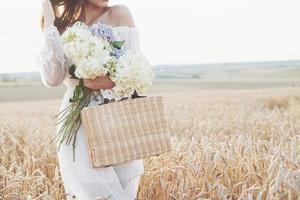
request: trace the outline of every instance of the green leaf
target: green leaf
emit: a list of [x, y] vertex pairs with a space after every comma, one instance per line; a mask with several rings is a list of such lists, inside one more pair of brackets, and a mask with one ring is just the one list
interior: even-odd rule
[[69, 102], [74, 102], [82, 98], [84, 93], [84, 88], [83, 81], [84, 80], [80, 79], [79, 85], [76, 86], [73, 92], [73, 97], [69, 99]]
[[121, 49], [121, 48], [125, 42], [125, 40], [121, 40], [123, 41], [113, 41], [111, 44], [116, 48]]

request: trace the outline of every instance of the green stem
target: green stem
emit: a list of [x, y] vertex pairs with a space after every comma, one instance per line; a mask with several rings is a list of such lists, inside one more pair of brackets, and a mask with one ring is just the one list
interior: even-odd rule
[[[64, 122], [60, 129], [58, 134], [57, 135], [51, 142], [58, 137], [59, 145], [58, 150], [61, 146], [64, 141], [66, 145], [70, 143], [73, 138], [73, 159], [75, 162], [75, 147], [76, 135], [81, 123], [80, 114], [82, 109], [95, 99], [95, 97], [91, 99], [91, 97], [93, 94], [93, 90], [90, 89], [84, 86], [83, 91], [82, 97], [78, 100], [74, 102], [72, 102], [70, 106], [63, 110], [64, 112], [60, 119], [59, 123]], [[66, 115], [68, 111], [70, 111], [68, 115]]]
[[65, 111], [70, 109], [72, 106], [72, 104], [69, 105], [64, 109], [61, 111], [56, 115], [51, 118], [54, 119], [59, 116], [62, 112], [66, 112]]

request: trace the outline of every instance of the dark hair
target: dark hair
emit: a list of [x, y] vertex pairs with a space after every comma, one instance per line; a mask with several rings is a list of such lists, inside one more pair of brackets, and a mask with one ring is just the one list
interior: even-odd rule
[[[55, 20], [54, 24], [58, 29], [60, 32], [68, 26], [72, 24], [77, 20], [80, 15], [82, 11], [82, 7], [84, 0], [50, 0], [53, 7], [56, 19]], [[41, 21], [41, 27], [43, 30], [44, 21], [44, 17], [42, 14]], [[62, 9], [62, 12], [59, 17], [59, 9]]]

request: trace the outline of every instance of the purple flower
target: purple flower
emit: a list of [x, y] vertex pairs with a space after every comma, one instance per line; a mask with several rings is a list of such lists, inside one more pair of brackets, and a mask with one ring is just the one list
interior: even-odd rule
[[108, 40], [108, 42], [112, 42], [114, 39], [113, 32], [110, 26], [105, 24], [99, 23], [97, 23], [93, 25], [89, 28], [94, 36], [98, 36], [103, 37], [103, 38]]
[[124, 51], [121, 49], [114, 48], [112, 52], [111, 51], [111, 56], [117, 57], [116, 58], [116, 59], [120, 59], [119, 58], [124, 55]]

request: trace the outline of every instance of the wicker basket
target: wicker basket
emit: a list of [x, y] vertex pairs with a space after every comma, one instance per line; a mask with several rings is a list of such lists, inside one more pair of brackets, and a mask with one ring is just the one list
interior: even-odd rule
[[91, 162], [93, 167], [98, 168], [112, 165], [132, 160], [140, 159], [161, 154], [165, 152], [171, 151], [170, 135], [168, 126], [164, 111], [163, 96], [141, 96], [144, 98], [128, 98], [127, 100], [115, 101], [98, 106], [86, 107], [81, 111], [81, 118], [87, 140]]

